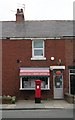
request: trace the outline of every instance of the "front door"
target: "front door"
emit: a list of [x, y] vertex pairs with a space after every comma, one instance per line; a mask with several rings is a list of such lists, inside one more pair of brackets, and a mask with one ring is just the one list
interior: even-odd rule
[[63, 97], [63, 74], [62, 73], [58, 74], [57, 75], [54, 71], [53, 77], [54, 89], [54, 99], [62, 99]]

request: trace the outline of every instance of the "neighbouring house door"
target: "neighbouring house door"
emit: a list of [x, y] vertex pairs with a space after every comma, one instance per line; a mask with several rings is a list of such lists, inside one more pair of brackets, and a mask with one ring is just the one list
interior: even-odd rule
[[71, 94], [75, 94], [75, 74], [71, 75], [70, 76], [70, 92]]
[[61, 73], [62, 74], [58, 74], [54, 73], [53, 76], [54, 89], [54, 99], [62, 99], [63, 97], [63, 74]]

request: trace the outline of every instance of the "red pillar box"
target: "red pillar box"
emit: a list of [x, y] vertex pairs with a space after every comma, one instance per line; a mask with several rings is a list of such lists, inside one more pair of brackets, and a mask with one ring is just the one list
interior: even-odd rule
[[41, 80], [35, 80], [35, 103], [41, 103]]

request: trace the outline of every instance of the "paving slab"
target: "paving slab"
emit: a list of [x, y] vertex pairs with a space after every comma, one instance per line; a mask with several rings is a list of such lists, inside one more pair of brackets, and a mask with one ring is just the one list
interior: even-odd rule
[[19, 109], [17, 110], [22, 109], [27, 109], [25, 110], [30, 109], [52, 109], [50, 108], [56, 109], [54, 108], [59, 109], [59, 108], [62, 109], [73, 109], [74, 105], [69, 103], [64, 100], [41, 100], [41, 103], [35, 103], [35, 101], [33, 100], [19, 100], [14, 104], [0, 104], [0, 110], [3, 109], [1, 110], [7, 109], [8, 110]]

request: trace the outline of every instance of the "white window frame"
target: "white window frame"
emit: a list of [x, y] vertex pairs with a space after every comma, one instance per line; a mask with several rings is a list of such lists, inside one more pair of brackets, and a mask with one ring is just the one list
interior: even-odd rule
[[[20, 77], [20, 89], [18, 90], [35, 90], [35, 88], [22, 88], [22, 77]], [[50, 77], [48, 77], [48, 83], [46, 87], [45, 88], [41, 88], [41, 90], [50, 90]]]
[[[31, 60], [46, 60], [45, 54], [45, 50], [44, 39], [34, 39], [32, 41], [32, 56]], [[41, 41], [42, 40], [43, 42], [43, 48], [34, 48], [34, 41], [38, 41], [37, 40]], [[43, 50], [43, 55], [41, 56], [35, 56], [34, 54], [34, 50]]]

